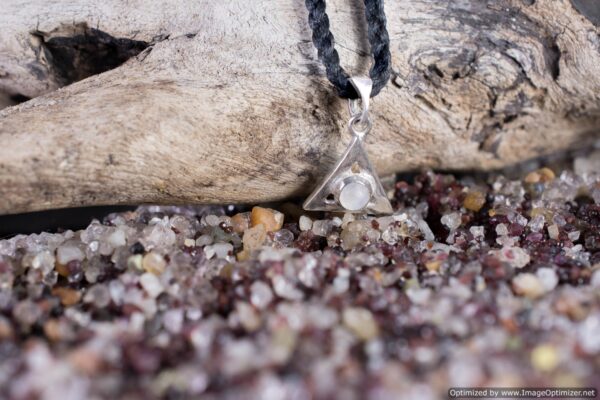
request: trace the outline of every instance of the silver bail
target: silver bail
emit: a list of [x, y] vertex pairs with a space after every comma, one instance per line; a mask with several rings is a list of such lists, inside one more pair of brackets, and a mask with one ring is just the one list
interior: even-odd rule
[[361, 139], [363, 139], [369, 131], [372, 125], [369, 114], [370, 97], [372, 89], [372, 80], [367, 77], [351, 77], [350, 82], [356, 90], [360, 97], [360, 99], [349, 99], [348, 104], [349, 110], [351, 117], [349, 124], [349, 127], [353, 135], [357, 136]]
[[362, 108], [362, 113], [358, 108], [358, 99], [349, 99], [349, 106], [351, 117], [361, 113], [361, 120], [366, 120], [368, 117], [369, 108], [370, 96], [372, 89], [372, 80], [367, 77], [351, 77], [350, 80], [351, 83], [357, 92], [359, 94]]

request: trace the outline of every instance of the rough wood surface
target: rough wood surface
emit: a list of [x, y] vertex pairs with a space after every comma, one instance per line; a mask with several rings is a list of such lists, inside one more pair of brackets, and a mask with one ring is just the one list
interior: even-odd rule
[[[302, 1], [165, 1], [69, 0], [56, 4], [42, 0], [5, 0], [0, 15], [0, 91], [14, 97], [36, 97], [29, 101], [0, 111], [0, 214], [79, 205], [155, 202], [163, 203], [254, 202], [275, 200], [306, 194], [334, 163], [348, 142], [346, 103], [335, 96], [316, 58]], [[568, 0], [462, 0], [396, 0], [385, 3], [393, 58], [394, 79], [372, 103], [375, 127], [366, 144], [370, 155], [380, 174], [425, 167], [450, 169], [495, 168], [571, 146], [592, 143], [600, 120], [600, 30]], [[74, 35], [86, 25], [116, 37], [148, 42], [150, 46], [117, 68], [58, 89], [69, 81], [57, 62], [47, 56], [48, 37]], [[360, 0], [328, 0], [328, 8], [342, 63], [360, 73], [369, 69]]]

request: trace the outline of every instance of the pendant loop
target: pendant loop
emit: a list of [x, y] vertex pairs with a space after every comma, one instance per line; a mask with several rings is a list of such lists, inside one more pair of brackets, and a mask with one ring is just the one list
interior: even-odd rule
[[349, 128], [352, 134], [362, 140], [368, 133], [372, 127], [372, 122], [368, 115], [366, 120], [363, 120], [362, 114], [356, 114], [350, 119], [349, 124]]
[[350, 81], [360, 96], [360, 108], [358, 104], [358, 99], [352, 99], [348, 100], [348, 108], [350, 111], [350, 117], [354, 118], [358, 115], [360, 115], [359, 121], [364, 124], [368, 124], [369, 116], [369, 101], [371, 98], [371, 89], [373, 89], [373, 81], [369, 78], [363, 76], [351, 77]]

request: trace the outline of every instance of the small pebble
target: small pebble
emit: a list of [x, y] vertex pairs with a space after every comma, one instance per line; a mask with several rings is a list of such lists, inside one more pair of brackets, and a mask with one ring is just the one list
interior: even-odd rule
[[507, 227], [506, 224], [502, 223], [501, 223], [497, 225], [495, 229], [497, 235], [500, 236], [504, 236], [508, 235], [509, 232]]
[[511, 246], [504, 246], [502, 249], [489, 251], [489, 254], [496, 256], [499, 260], [504, 262], [515, 268], [519, 269], [524, 267], [530, 263], [531, 259], [530, 255], [523, 248]]
[[352, 221], [347, 224], [340, 234], [340, 238], [342, 242], [342, 247], [347, 250], [352, 248], [356, 246], [363, 241], [363, 237], [370, 228], [370, 224], [366, 221], [358, 220], [360, 221]]
[[218, 216], [214, 215], [208, 215], [205, 217], [205, 221], [208, 226], [216, 227], [217, 226], [220, 224], [220, 220]]
[[406, 290], [406, 294], [413, 303], [420, 305], [426, 304], [429, 300], [431, 296], [431, 289], [428, 288], [410, 287]]
[[442, 261], [440, 260], [433, 260], [435, 261], [430, 261], [425, 263], [425, 265], [426, 269], [430, 272], [438, 272], [439, 269], [442, 263]]
[[341, 227], [343, 222], [343, 221], [340, 217], [334, 216], [331, 220], [332, 225], [336, 227]]
[[247, 250], [241, 250], [243, 251], [239, 251], [236, 255], [236, 258], [238, 262], [242, 262], [247, 260], [250, 259], [250, 252]]
[[57, 342], [64, 339], [65, 333], [62, 324], [57, 320], [52, 318], [47, 320], [43, 325], [44, 334], [50, 341]]
[[114, 304], [118, 306], [122, 306], [124, 296], [126, 291], [125, 285], [121, 281], [117, 280], [110, 281], [108, 286], [111, 299]]
[[142, 264], [142, 268], [148, 272], [159, 275], [165, 271], [166, 267], [166, 262], [163, 256], [157, 253], [153, 252], [149, 252], [143, 257]]
[[81, 297], [81, 292], [77, 290], [66, 287], [55, 287], [52, 291], [52, 295], [59, 297], [62, 305], [68, 307], [76, 304], [80, 301]]
[[44, 272], [47, 273], [54, 269], [55, 263], [55, 257], [48, 251], [42, 251], [36, 255], [33, 259], [31, 264], [33, 269], [40, 269]]
[[84, 374], [89, 376], [97, 374], [100, 370], [102, 366], [103, 362], [101, 355], [97, 352], [85, 347], [79, 347], [68, 354], [66, 358], [70, 364], [74, 367], [75, 370], [80, 371]]
[[140, 276], [140, 284], [142, 287], [150, 297], [155, 298], [162, 293], [164, 289], [158, 277], [153, 273], [146, 272]]
[[95, 284], [88, 289], [85, 293], [83, 300], [86, 303], [91, 303], [97, 308], [101, 309], [107, 307], [110, 303], [111, 299], [110, 297], [110, 293], [106, 285], [102, 284]]
[[543, 183], [548, 182], [555, 179], [555, 173], [550, 169], [545, 167], [536, 171], [530, 172], [524, 179], [525, 182], [531, 184], [540, 182]]
[[215, 256], [222, 259], [228, 257], [233, 251], [233, 245], [229, 243], [218, 243], [204, 247], [204, 252], [207, 258], [207, 259], [211, 259], [214, 255]]
[[486, 197], [484, 193], [478, 190], [469, 191], [463, 202], [463, 206], [467, 209], [472, 211], [477, 212], [483, 207], [486, 201]]
[[300, 290], [291, 282], [286, 278], [280, 275], [273, 276], [273, 287], [274, 291], [279, 297], [290, 300], [302, 300], [304, 296], [303, 292]]
[[558, 366], [559, 362], [559, 357], [555, 347], [552, 345], [546, 344], [542, 344], [544, 345], [539, 345], [534, 348], [531, 353], [531, 362], [533, 366], [536, 370], [544, 372], [548, 372], [554, 370]]
[[268, 232], [273, 232], [277, 231], [282, 228], [284, 220], [284, 216], [282, 213], [272, 209], [259, 207], [255, 206], [252, 210], [250, 219], [250, 223], [251, 227], [255, 227], [259, 225], [263, 225], [264, 229]]
[[301, 231], [307, 231], [311, 229], [312, 227], [312, 220], [308, 216], [302, 215], [299, 219], [299, 227]]
[[207, 235], [202, 235], [197, 238], [195, 244], [197, 245], [195, 246], [201, 247], [209, 245], [213, 243], [213, 239], [212, 235], [211, 235], [205, 234]]
[[246, 213], [239, 213], [235, 215], [231, 218], [231, 222], [234, 233], [235, 232], [239, 234], [243, 233], [246, 230], [250, 227], [250, 213], [244, 212]]
[[245, 252], [250, 252], [258, 249], [262, 246], [266, 239], [266, 230], [264, 224], [259, 224], [250, 228], [245, 231], [242, 239]]
[[131, 256], [127, 259], [127, 267], [135, 270], [140, 271], [144, 268], [142, 267], [143, 261], [143, 256], [140, 254], [136, 254]]
[[312, 232], [317, 236], [326, 237], [330, 233], [334, 226], [332, 222], [329, 220], [315, 220], [312, 224]]
[[214, 246], [205, 246], [203, 250], [203, 251], [205, 255], [206, 259], [210, 260], [211, 259], [215, 256], [216, 253], [213, 247]]
[[397, 243], [399, 239], [399, 235], [397, 231], [392, 227], [387, 227], [389, 228], [385, 229], [381, 235], [381, 239], [388, 244], [393, 245]]
[[443, 225], [444, 225], [451, 231], [453, 231], [458, 228], [461, 224], [461, 222], [462, 218], [460, 213], [456, 212], [452, 213], [446, 214], [441, 217], [441, 221]]
[[65, 265], [72, 261], [81, 261], [85, 259], [85, 256], [83, 252], [79, 247], [72, 245], [62, 245], [57, 248], [57, 260], [60, 264]]
[[553, 268], [542, 267], [536, 270], [536, 275], [540, 281], [546, 292], [552, 291], [558, 284], [559, 280], [558, 276]]
[[261, 281], [255, 281], [250, 288], [251, 295], [250, 300], [253, 305], [259, 309], [264, 309], [270, 304], [273, 299], [273, 294], [269, 285]]
[[176, 308], [178, 309], [171, 309], [166, 311], [163, 317], [163, 323], [166, 330], [173, 334], [179, 334], [182, 330], [184, 318], [184, 314], [182, 309]]
[[471, 226], [469, 230], [470, 232], [473, 236], [476, 239], [485, 237], [485, 228], [482, 226]]
[[344, 213], [344, 215], [342, 219], [342, 222], [341, 227], [345, 229], [348, 224], [356, 219], [353, 213]]
[[528, 225], [533, 232], [540, 232], [543, 228], [545, 223], [545, 219], [544, 215], [539, 214], [541, 215], [537, 215], [532, 218]]
[[289, 230], [285, 229], [280, 229], [280, 230], [274, 233], [273, 236], [274, 241], [278, 243], [280, 246], [285, 247], [291, 247], [293, 244], [295, 238], [293, 233]]
[[536, 275], [529, 273], [522, 273], [512, 278], [512, 286], [514, 291], [519, 295], [521, 295], [531, 299], [535, 299], [541, 297], [545, 292], [544, 286], [540, 280]]
[[548, 234], [550, 238], [554, 240], [558, 240], [559, 236], [559, 229], [557, 225], [555, 224], [548, 226]]
[[108, 236], [107, 241], [112, 247], [116, 247], [125, 246], [126, 244], [126, 238], [125, 233], [124, 231], [120, 229], [116, 229], [113, 233]]
[[574, 242], [578, 240], [580, 236], [580, 231], [571, 231], [573, 232], [569, 232], [568, 235], [569, 240], [573, 241]]
[[367, 341], [373, 339], [378, 336], [379, 332], [378, 326], [371, 312], [365, 308], [355, 307], [344, 308], [342, 315], [343, 324], [358, 337], [363, 340]]
[[259, 316], [253, 307], [247, 303], [243, 302], [236, 302], [236, 311], [241, 323], [245, 330], [249, 332], [253, 332], [257, 330], [261, 325], [261, 321]]

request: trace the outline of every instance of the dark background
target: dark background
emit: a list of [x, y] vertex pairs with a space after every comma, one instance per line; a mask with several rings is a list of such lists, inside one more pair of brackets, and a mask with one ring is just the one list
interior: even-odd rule
[[135, 209], [135, 206], [101, 206], [99, 207], [89, 207], [62, 209], [20, 214], [0, 216], [0, 239], [7, 238], [16, 234], [38, 233], [43, 231], [54, 232], [61, 230], [72, 229], [72, 230], [81, 229], [87, 226], [93, 218], [101, 219], [108, 214], [115, 212]]

